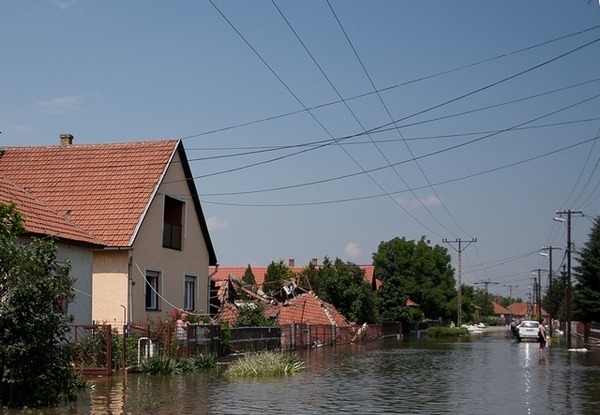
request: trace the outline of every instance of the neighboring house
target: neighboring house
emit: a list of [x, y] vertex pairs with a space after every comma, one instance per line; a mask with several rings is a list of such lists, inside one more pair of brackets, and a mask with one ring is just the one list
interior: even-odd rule
[[[220, 266], [211, 268], [211, 280], [212, 290], [211, 299], [216, 300], [217, 296], [216, 293], [221, 286], [223, 281], [227, 281], [230, 276], [234, 276], [241, 280], [243, 277], [248, 266], [242, 267], [226, 267]], [[358, 265], [364, 272], [364, 280], [375, 290], [381, 286], [381, 281], [374, 278], [374, 265]], [[250, 266], [258, 288], [262, 290], [268, 267], [264, 266]], [[296, 275], [305, 269], [308, 265], [299, 267], [295, 266], [295, 259], [289, 259], [287, 266]], [[219, 310], [219, 303], [216, 301], [211, 301], [211, 315], [214, 316]], [[310, 262], [318, 268], [321, 266], [317, 264], [317, 259], [312, 259]]]
[[[513, 319], [517, 320], [519, 322], [525, 320], [531, 320], [535, 318], [538, 314], [538, 309], [537, 305], [528, 303], [514, 303], [509, 305], [508, 309]], [[542, 307], [541, 311], [542, 316], [547, 322], [549, 315]]]
[[336, 310], [334, 306], [321, 300], [312, 292], [297, 286], [291, 281], [283, 285], [292, 287], [290, 294], [278, 299], [268, 295], [257, 289], [257, 287], [243, 282], [240, 278], [231, 275], [223, 280], [216, 281], [218, 302], [218, 311], [214, 317], [214, 321], [234, 326], [240, 314], [239, 307], [252, 307], [259, 303], [263, 306], [267, 317], [275, 319], [280, 326], [289, 324], [330, 325], [345, 327], [352, 324]]
[[93, 296], [92, 317], [95, 322], [120, 326], [125, 323], [143, 323], [161, 317], [174, 308], [184, 308], [202, 314], [208, 314], [209, 266], [217, 266], [216, 257], [183, 144], [180, 140], [149, 141], [102, 144], [74, 144], [72, 135], [64, 134], [58, 146], [5, 148], [0, 151], [0, 173], [59, 214], [68, 217], [71, 222], [101, 241], [104, 247], [93, 251], [93, 288], [85, 293]]
[[66, 217], [57, 213], [45, 203], [37, 199], [25, 190], [6, 178], [0, 175], [0, 203], [7, 204], [14, 203], [18, 212], [23, 216], [25, 232], [20, 238], [21, 243], [29, 243], [32, 237], [43, 238], [51, 236], [56, 238], [56, 262], [70, 264], [70, 276], [74, 279], [75, 299], [65, 305], [65, 311], [74, 316], [73, 324], [92, 324], [92, 299], [89, 294], [92, 290], [92, 277], [93, 249], [102, 249], [103, 243], [73, 223]]
[[510, 312], [507, 308], [494, 301], [492, 301], [493, 311], [494, 311], [494, 315], [498, 320], [498, 324], [501, 325], [505, 325], [509, 324], [512, 317], [511, 318]]
[[278, 306], [269, 308], [267, 315], [275, 317], [280, 325], [293, 324], [295, 323], [313, 325], [331, 325], [341, 327], [346, 327], [352, 324], [341, 314], [336, 310], [334, 306], [321, 300], [312, 292], [308, 292], [293, 298]]

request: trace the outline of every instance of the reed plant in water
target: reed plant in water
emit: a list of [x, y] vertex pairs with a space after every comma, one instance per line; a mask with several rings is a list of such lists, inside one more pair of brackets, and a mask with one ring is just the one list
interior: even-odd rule
[[212, 368], [217, 366], [217, 356], [210, 354], [202, 354], [188, 358], [171, 357], [158, 355], [142, 361], [138, 369], [140, 373], [151, 374], [180, 374], [206, 368]]
[[231, 378], [265, 377], [268, 376], [282, 376], [289, 375], [303, 371], [305, 368], [304, 364], [295, 353], [285, 352], [262, 351], [246, 355], [230, 365], [224, 372], [225, 376]]

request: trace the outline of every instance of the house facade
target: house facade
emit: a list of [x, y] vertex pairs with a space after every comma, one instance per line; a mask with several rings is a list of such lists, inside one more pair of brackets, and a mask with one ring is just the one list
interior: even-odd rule
[[112, 324], [118, 327], [127, 323], [143, 323], [161, 317], [175, 308], [188, 310], [200, 314], [208, 314], [209, 266], [216, 266], [217, 261], [185, 151], [181, 140], [171, 140], [97, 144], [74, 144], [72, 135], [61, 135], [61, 144], [56, 146], [11, 148], [3, 149], [0, 158], [0, 174], [27, 189], [57, 212], [102, 242], [103, 248], [92, 250], [92, 287], [87, 293], [92, 299], [91, 315], [94, 322]]

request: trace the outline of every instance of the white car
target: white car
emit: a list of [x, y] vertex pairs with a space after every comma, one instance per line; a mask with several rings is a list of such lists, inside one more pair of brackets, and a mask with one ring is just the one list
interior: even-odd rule
[[517, 326], [518, 330], [518, 337], [517, 335], [519, 341], [526, 340], [538, 340], [539, 327], [539, 323], [536, 321], [524, 321]]

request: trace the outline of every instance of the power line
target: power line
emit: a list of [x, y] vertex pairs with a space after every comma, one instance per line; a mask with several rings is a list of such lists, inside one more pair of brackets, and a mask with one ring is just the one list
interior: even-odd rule
[[[341, 94], [315, 58], [281, 10], [277, 5], [274, 0], [272, 0], [272, 3], [280, 15], [320, 72], [333, 90], [343, 103], [350, 114], [361, 128], [363, 133], [369, 138], [371, 142], [377, 149], [383, 158], [396, 174], [396, 175], [404, 184], [408, 188], [410, 187], [391, 164], [389, 160], [374, 141], [363, 124], [345, 100], [343, 100]], [[335, 142], [347, 155], [369, 178], [377, 187], [381, 190], [397, 205], [408, 215], [419, 224], [433, 233], [437, 233], [428, 227], [411, 213], [400, 203], [390, 195], [386, 189], [371, 175], [367, 172], [357, 160], [330, 134]], [[445, 227], [431, 212], [422, 202], [418, 197], [417, 199], [429, 214], [443, 227]]]
[[[493, 57], [441, 71], [403, 82], [391, 86], [346, 98], [344, 99], [349, 101], [369, 96], [378, 93], [390, 91], [399, 87], [421, 82], [425, 80], [431, 79], [454, 72], [488, 63], [499, 59], [509, 57], [547, 45], [552, 43], [599, 29], [600, 25], [599, 25], [554, 38], [532, 45], [512, 51], [506, 52]], [[316, 106], [271, 116], [260, 119], [228, 126], [199, 133], [188, 135], [181, 138], [183, 140], [187, 140], [193, 138], [244, 127], [298, 114], [312, 110], [319, 109], [338, 104], [343, 100], [336, 100]], [[225, 18], [221, 12], [217, 9], [218, 12]]]

